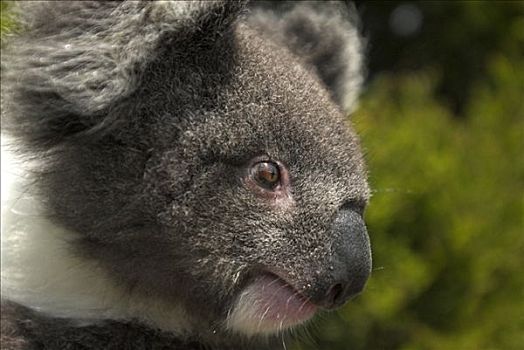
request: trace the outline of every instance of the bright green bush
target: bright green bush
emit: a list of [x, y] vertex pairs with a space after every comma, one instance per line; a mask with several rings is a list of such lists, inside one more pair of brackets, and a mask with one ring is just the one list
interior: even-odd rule
[[349, 304], [335, 317], [327, 317], [313, 333], [315, 340], [298, 348], [305, 349], [516, 349], [524, 347], [524, 274], [520, 271], [524, 265], [523, 194], [524, 184], [524, 68], [500, 55], [489, 64], [490, 73], [483, 85], [474, 87], [465, 118], [457, 118], [434, 98], [437, 78], [435, 74], [421, 73], [383, 76], [372, 83], [357, 114], [352, 117], [362, 136], [369, 164], [370, 178], [374, 194], [366, 214], [374, 255], [374, 272], [364, 294]]

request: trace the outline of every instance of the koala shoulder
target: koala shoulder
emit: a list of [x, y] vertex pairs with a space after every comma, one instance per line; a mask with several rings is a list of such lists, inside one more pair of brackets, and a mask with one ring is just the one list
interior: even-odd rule
[[100, 350], [98, 349], [117, 350], [124, 348], [131, 350], [139, 350], [151, 348], [156, 349], [176, 349], [187, 350], [198, 349], [195, 343], [181, 341], [168, 333], [149, 329], [138, 324], [133, 323], [103, 322], [92, 324], [87, 324], [74, 320], [50, 318], [21, 305], [2, 299], [1, 334], [1, 348], [7, 350], [67, 349]]
[[19, 306], [6, 300], [2, 300], [1, 305], [0, 341], [2, 349], [11, 350], [31, 350], [35, 348], [25, 334], [22, 327], [20, 327], [20, 323], [27, 323], [27, 317]]

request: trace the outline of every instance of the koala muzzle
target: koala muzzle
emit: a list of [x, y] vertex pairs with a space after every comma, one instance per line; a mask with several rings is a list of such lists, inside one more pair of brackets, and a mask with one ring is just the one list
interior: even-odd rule
[[333, 223], [333, 232], [335, 239], [331, 261], [325, 274], [310, 290], [311, 301], [320, 306], [327, 309], [331, 309], [343, 305], [346, 301], [360, 293], [363, 289], [368, 278], [371, 272], [371, 252], [369, 239], [362, 215], [354, 209], [343, 207], [338, 212]]

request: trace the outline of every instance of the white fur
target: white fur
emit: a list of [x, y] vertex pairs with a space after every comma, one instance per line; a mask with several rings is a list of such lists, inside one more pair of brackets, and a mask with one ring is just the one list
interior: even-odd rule
[[[278, 308], [278, 306], [272, 305], [272, 301], [261, 295], [261, 289], [266, 288], [262, 285], [254, 283], [247, 287], [241, 292], [227, 316], [226, 323], [226, 328], [233, 331], [240, 333], [249, 337], [257, 335], [269, 335], [284, 331], [303, 322], [291, 319], [286, 314], [287, 309]], [[276, 321], [273, 314], [274, 308], [277, 308], [281, 311], [277, 314]], [[277, 294], [282, 287], [277, 287], [273, 297]]]
[[252, 336], [256, 334], [271, 334], [278, 330], [272, 323], [264, 322], [264, 317], [259, 314], [258, 307], [260, 302], [258, 299], [256, 291], [252, 290], [249, 287], [241, 293], [227, 317], [226, 326], [230, 330], [239, 332], [248, 336]]
[[[81, 1], [65, 1], [59, 6], [55, 6], [53, 1], [46, 2], [32, 1], [19, 1], [14, 4], [13, 11], [21, 27], [35, 29], [37, 34], [31, 35], [32, 39], [13, 43], [7, 53], [2, 52], [2, 60], [7, 59], [9, 70], [2, 72], [2, 78], [10, 81], [9, 87], [26, 84], [31, 85], [32, 91], [59, 93], [67, 103], [72, 103], [85, 114], [97, 112], [107, 107], [116, 99], [128, 96], [136, 89], [139, 78], [138, 72], [142, 71], [151, 59], [159, 42], [168, 35], [192, 28], [198, 29], [198, 23], [194, 23], [198, 17], [208, 12], [210, 7], [220, 8], [226, 2], [214, 2], [176, 1], [125, 1], [120, 4], [100, 1], [93, 10], [94, 4]], [[89, 23], [92, 29], [79, 32], [77, 26], [78, 22]], [[39, 32], [48, 33], [43, 39]], [[5, 90], [2, 94], [8, 94], [13, 91]], [[17, 109], [17, 105], [9, 107]]]
[[42, 216], [42, 209], [38, 199], [32, 196], [23, 172], [9, 152], [2, 146], [2, 186], [1, 277], [2, 297], [55, 317], [63, 317], [75, 319], [81, 324], [94, 323], [104, 319], [119, 320], [137, 319], [153, 327], [182, 334], [191, 328], [187, 315], [181, 307], [141, 295], [131, 294], [118, 286], [110, 276], [95, 262], [85, 260], [71, 254], [68, 244], [78, 235], [57, 226]]

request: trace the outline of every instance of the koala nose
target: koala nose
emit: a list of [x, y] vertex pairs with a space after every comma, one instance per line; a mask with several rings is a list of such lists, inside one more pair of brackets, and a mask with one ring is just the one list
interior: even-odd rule
[[348, 281], [346, 280], [334, 283], [329, 286], [326, 292], [321, 300], [319, 300], [318, 305], [323, 307], [327, 309], [331, 309], [339, 307], [343, 305], [348, 300], [362, 292], [363, 289], [368, 278], [368, 275], [361, 274], [357, 276]]
[[311, 291], [312, 301], [318, 305], [327, 309], [331, 309], [342, 305], [349, 299], [362, 291], [371, 272], [371, 255], [370, 244], [366, 228], [361, 214], [356, 211], [349, 208], [342, 208], [338, 213], [333, 223], [332, 232], [334, 239], [332, 255], [330, 258], [331, 262], [327, 268], [325, 273]]

